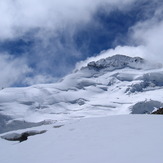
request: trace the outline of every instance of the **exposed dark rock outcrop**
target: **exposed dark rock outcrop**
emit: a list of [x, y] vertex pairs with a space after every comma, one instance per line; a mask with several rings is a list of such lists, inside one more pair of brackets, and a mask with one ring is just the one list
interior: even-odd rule
[[22, 142], [27, 140], [29, 136], [33, 136], [38, 134], [42, 134], [46, 132], [46, 130], [39, 131], [31, 130], [33, 131], [28, 131], [21, 133], [14, 133], [8, 134], [1, 136], [1, 138], [9, 141], [17, 141]]
[[143, 68], [142, 67], [141, 65], [145, 62], [142, 58], [138, 57], [134, 57], [134, 58], [131, 57], [118, 54], [104, 59], [101, 59], [97, 61], [93, 61], [87, 64], [87, 67], [90, 69], [100, 70], [105, 68], [109, 68], [111, 70], [119, 69], [127, 67], [139, 69], [139, 68]]
[[161, 108], [156, 111], [152, 112], [152, 114], [163, 114], [163, 108]]

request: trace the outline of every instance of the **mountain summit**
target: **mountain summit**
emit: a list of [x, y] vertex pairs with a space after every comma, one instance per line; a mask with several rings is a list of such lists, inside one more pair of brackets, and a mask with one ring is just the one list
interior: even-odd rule
[[129, 114], [139, 114], [150, 113], [163, 106], [163, 97], [161, 96], [163, 87], [163, 70], [161, 64], [157, 64], [151, 63], [139, 57], [131, 57], [123, 55], [116, 55], [111, 57], [101, 59], [97, 61], [93, 61], [80, 69], [68, 75], [59, 82], [52, 84], [33, 85], [33, 86], [21, 88], [6, 88], [0, 91], [0, 133], [8, 131], [51, 123], [58, 121], [66, 121], [70, 119], [75, 119], [87, 117], [94, 117], [110, 115]]
[[106, 69], [112, 71], [116, 69], [120, 69], [128, 67], [133, 68], [141, 68], [144, 62], [144, 60], [143, 59], [139, 57], [135, 57], [133, 58], [128, 56], [122, 55], [114, 55], [116, 56], [109, 57], [105, 59], [101, 59], [95, 62], [93, 61], [87, 64], [89, 65], [86, 65], [90, 68], [95, 68], [99, 69], [108, 68]]

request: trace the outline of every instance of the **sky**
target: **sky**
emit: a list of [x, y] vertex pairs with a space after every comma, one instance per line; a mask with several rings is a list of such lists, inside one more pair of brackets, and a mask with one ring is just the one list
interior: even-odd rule
[[47, 83], [52, 83], [57, 81], [69, 73], [76, 67], [91, 60], [96, 60], [101, 57], [107, 57], [116, 54], [122, 54], [132, 56], [140, 56], [152, 60], [162, 62], [163, 58], [163, 1], [161, 0], [108, 0], [45, 0], [1, 0], [0, 3], [0, 60], [0, 74], [1, 78], [0, 83], [1, 88], [7, 87], [24, 86], [29, 86], [34, 84]]

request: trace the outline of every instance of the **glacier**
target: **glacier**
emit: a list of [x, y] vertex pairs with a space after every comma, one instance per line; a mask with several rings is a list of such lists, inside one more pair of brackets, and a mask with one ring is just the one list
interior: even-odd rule
[[163, 69], [162, 64], [151, 62], [139, 57], [131, 57], [118, 54], [110, 57], [101, 59], [97, 61], [93, 61], [84, 66], [79, 69], [75, 69], [72, 73], [66, 76], [57, 83], [49, 84], [39, 84], [28, 87], [14, 88], [5, 88], [0, 91], [0, 133], [20, 129], [45, 125], [57, 122], [65, 122], [73, 119], [77, 119], [93, 117], [98, 117], [112, 115], [137, 114], [146, 114], [158, 109], [158, 108], [163, 107], [163, 98], [162, 94], [163, 88]]

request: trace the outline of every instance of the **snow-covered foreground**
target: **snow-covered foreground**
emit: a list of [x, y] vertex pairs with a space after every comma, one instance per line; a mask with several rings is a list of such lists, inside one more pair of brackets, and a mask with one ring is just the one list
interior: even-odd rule
[[0, 144], [1, 148], [0, 153], [0, 162], [3, 163], [162, 163], [163, 161], [162, 153], [163, 149], [163, 143], [162, 139], [163, 135], [163, 117], [155, 115], [120, 115], [118, 116], [113, 116], [93, 118], [88, 118], [80, 120], [74, 120], [65, 124], [65, 125], [59, 128], [55, 127], [51, 125], [45, 126], [41, 126], [33, 129], [38, 130], [47, 128], [45, 129], [49, 130], [44, 134], [38, 135], [31, 137], [26, 141], [19, 143], [0, 139]]

